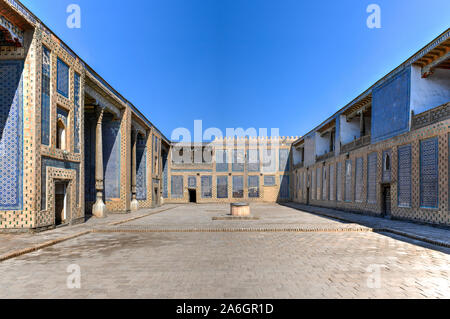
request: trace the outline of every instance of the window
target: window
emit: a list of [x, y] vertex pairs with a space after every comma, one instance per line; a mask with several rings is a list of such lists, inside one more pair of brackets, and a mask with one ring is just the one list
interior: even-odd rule
[[262, 148], [260, 153], [262, 160], [262, 171], [265, 173], [275, 173], [276, 171], [276, 154], [273, 150], [269, 149]]
[[223, 199], [228, 198], [228, 177], [226, 176], [218, 176], [217, 179], [217, 198], [219, 199]]
[[391, 163], [390, 156], [391, 155], [387, 154], [385, 156], [384, 166], [384, 170], [386, 171], [390, 171], [391, 169]]
[[259, 198], [259, 176], [248, 176], [248, 197], [251, 198]]
[[202, 198], [212, 198], [212, 177], [210, 176], [202, 176], [201, 178], [202, 194]]
[[67, 111], [59, 107], [58, 106], [57, 111], [56, 136], [56, 147], [57, 149], [66, 150], [68, 149], [66, 143], [67, 145], [67, 136], [66, 132], [67, 128], [68, 118], [69, 115]]
[[216, 172], [228, 172], [228, 169], [227, 150], [216, 150]]
[[63, 122], [59, 120], [58, 119], [57, 126], [57, 133], [56, 148], [58, 149], [65, 150], [66, 148], [66, 141], [65, 126]]
[[233, 156], [232, 171], [235, 172], [243, 172], [244, 170], [245, 157], [245, 153], [244, 149], [236, 149], [238, 150], [233, 150]]
[[243, 176], [233, 176], [233, 198], [243, 198], [244, 196], [244, 180]]
[[289, 171], [289, 167], [290, 163], [289, 158], [289, 150], [287, 149], [280, 149], [279, 152], [279, 171], [282, 172]]
[[171, 179], [171, 197], [174, 198], [179, 198], [177, 199], [183, 198], [183, 176], [172, 176]]
[[391, 150], [387, 150], [383, 152], [383, 156], [382, 161], [383, 159], [382, 166], [382, 181], [383, 183], [387, 183], [391, 182]]
[[247, 170], [250, 172], [258, 172], [260, 171], [259, 152], [257, 149], [249, 149], [247, 152]]
[[67, 98], [69, 98], [69, 66], [60, 59], [58, 57], [57, 62], [57, 92], [63, 96]]

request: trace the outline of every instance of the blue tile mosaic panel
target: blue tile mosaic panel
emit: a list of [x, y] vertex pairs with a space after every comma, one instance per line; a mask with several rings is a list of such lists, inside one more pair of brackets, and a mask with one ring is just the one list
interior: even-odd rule
[[0, 210], [21, 210], [23, 206], [23, 121], [22, 115], [23, 111], [23, 85], [22, 81], [23, 61], [0, 61], [0, 164]]
[[345, 201], [347, 202], [351, 202], [352, 200], [351, 192], [352, 174], [352, 162], [351, 160], [347, 160], [345, 164]]
[[315, 170], [314, 168], [311, 172], [311, 199], [316, 199], [316, 177]]
[[201, 192], [202, 198], [212, 198], [212, 176], [202, 176], [201, 179]]
[[420, 142], [420, 203], [421, 207], [430, 208], [438, 208], [439, 189], [438, 180], [438, 139], [435, 137]]
[[284, 172], [289, 171], [290, 162], [289, 158], [290, 150], [286, 149], [280, 149], [279, 152], [279, 170], [280, 172]]
[[250, 172], [259, 172], [260, 170], [260, 165], [259, 150], [257, 149], [250, 149], [248, 150], [247, 151], [247, 171]]
[[372, 112], [372, 119], [371, 130], [372, 144], [398, 135], [408, 131], [409, 129], [410, 107], [410, 67], [389, 80], [383, 83], [379, 86], [373, 89]]
[[328, 171], [328, 167], [326, 166], [324, 166], [322, 170], [322, 200], [326, 200], [327, 198], [327, 185]]
[[180, 199], [183, 198], [184, 193], [183, 188], [183, 176], [173, 175], [175, 176], [171, 176], [171, 197], [176, 199]]
[[320, 200], [321, 186], [321, 168], [319, 167], [317, 167], [316, 172], [316, 199], [319, 200]]
[[281, 175], [283, 176], [280, 176], [280, 198], [283, 199], [289, 199], [290, 197], [290, 185], [289, 176], [285, 175]]
[[85, 168], [84, 166], [85, 174], [85, 202], [93, 202], [96, 200], [95, 169], [95, 122], [94, 118], [87, 113], [85, 117], [84, 136], [85, 160]]
[[196, 188], [197, 186], [197, 177], [195, 176], [188, 176], [188, 187], [191, 188]]
[[50, 89], [51, 66], [51, 54], [49, 50], [45, 47], [43, 47], [42, 62], [42, 76], [41, 83], [42, 81], [41, 106], [41, 143], [48, 146], [50, 143]]
[[229, 167], [228, 162], [227, 155], [227, 151], [225, 150], [216, 150], [216, 172], [228, 172]]
[[103, 131], [103, 154], [104, 176], [104, 186], [105, 200], [108, 201], [120, 198], [120, 185], [121, 159], [120, 161], [121, 153], [121, 144], [120, 121], [113, 121], [112, 116], [104, 116], [102, 127]]
[[274, 186], [276, 185], [276, 177], [272, 175], [267, 175], [269, 176], [264, 176], [264, 186], [269, 186], [267, 187]]
[[358, 202], [362, 202], [363, 200], [363, 184], [364, 186], [363, 179], [363, 169], [364, 161], [362, 157], [356, 159], [355, 174], [355, 201]]
[[260, 192], [259, 180], [259, 176], [248, 176], [248, 197], [251, 198], [259, 198]]
[[60, 59], [58, 57], [57, 62], [57, 92], [63, 96], [67, 98], [69, 98], [69, 66]]
[[138, 135], [136, 147], [136, 171], [137, 169], [136, 176], [136, 194], [137, 200], [146, 200], [147, 198], [147, 156], [146, 139], [139, 135]]
[[377, 196], [376, 192], [377, 182], [377, 153], [375, 152], [368, 155], [367, 179], [367, 199], [368, 203], [372, 204], [376, 204], [377, 202]]
[[398, 206], [405, 207], [411, 207], [411, 195], [412, 187], [411, 189], [412, 182], [411, 173], [412, 169], [411, 162], [411, 145], [405, 145], [398, 148]]
[[76, 153], [80, 153], [80, 122], [81, 124], [80, 117], [80, 108], [81, 90], [80, 92], [81, 81], [80, 76], [76, 73], [75, 72], [74, 79], [74, 132], [74, 152]]
[[343, 197], [342, 196], [342, 163], [338, 162], [336, 168], [336, 197], [337, 201], [342, 201]]
[[330, 201], [334, 201], [336, 198], [335, 193], [336, 195], [336, 185], [335, 180], [336, 182], [335, 169], [335, 165], [333, 164], [332, 163], [329, 167], [329, 181], [330, 179], [329, 188], [329, 192], [328, 197]]
[[228, 177], [226, 176], [217, 176], [217, 198], [219, 199], [223, 199], [228, 198]]
[[233, 176], [232, 178], [232, 182], [233, 198], [237, 198], [236, 199], [245, 197], [244, 196], [244, 177], [242, 176]]

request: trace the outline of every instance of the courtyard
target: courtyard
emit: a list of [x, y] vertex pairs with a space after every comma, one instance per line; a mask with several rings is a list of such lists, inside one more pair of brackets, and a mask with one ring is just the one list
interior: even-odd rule
[[[91, 219], [82, 225], [62, 228], [38, 234], [0, 234], [0, 255], [11, 251], [20, 242], [24, 248], [39, 242], [82, 232], [79, 236], [32, 252], [20, 254], [0, 262], [0, 298], [258, 298], [450, 298], [450, 248], [443, 247], [393, 234], [375, 231], [362, 221], [348, 222], [281, 205], [257, 203], [251, 205], [253, 216], [259, 219], [246, 221], [212, 220], [216, 217], [225, 217], [229, 211], [229, 204], [181, 205], [166, 205], [158, 209], [142, 210], [131, 215], [111, 215], [105, 220]], [[427, 228], [442, 238], [448, 238], [448, 231], [399, 221], [408, 229], [417, 228], [417, 234]], [[72, 287], [73, 268], [79, 271], [79, 286]]]

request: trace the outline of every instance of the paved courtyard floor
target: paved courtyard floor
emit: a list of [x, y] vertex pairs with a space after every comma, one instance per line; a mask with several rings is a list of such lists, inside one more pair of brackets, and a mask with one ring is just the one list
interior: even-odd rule
[[[49, 247], [0, 262], [0, 298], [446, 298], [450, 298], [450, 248], [441, 247], [386, 233], [376, 233], [362, 224], [346, 223], [285, 206], [266, 204], [252, 204], [252, 212], [260, 220], [248, 221], [213, 221], [213, 217], [220, 217], [228, 213], [229, 205], [210, 204], [206, 205], [173, 205], [167, 210], [147, 216], [143, 212], [137, 219], [116, 223], [96, 223], [79, 226], [79, 230], [90, 228], [90, 233]], [[11, 241], [24, 235], [4, 235]], [[80, 288], [72, 287], [77, 283], [76, 276], [80, 272]]]

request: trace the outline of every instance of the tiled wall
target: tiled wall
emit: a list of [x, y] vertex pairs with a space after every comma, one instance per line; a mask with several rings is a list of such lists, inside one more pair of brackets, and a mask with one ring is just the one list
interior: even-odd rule
[[[391, 214], [393, 218], [412, 220], [450, 226], [449, 185], [449, 155], [448, 151], [449, 147], [450, 120], [446, 120], [395, 137], [375, 144], [358, 149], [348, 155], [342, 155], [306, 168], [294, 170], [294, 177], [300, 179], [305, 176], [310, 179], [318, 167], [342, 167], [341, 171], [337, 170], [337, 175], [325, 180], [327, 190], [335, 191], [332, 181], [336, 180], [337, 201], [331, 194], [324, 200], [314, 196], [314, 192], [310, 191], [309, 204], [319, 206], [328, 207], [376, 215], [382, 215], [382, 185], [387, 182], [391, 187]], [[307, 183], [303, 183], [294, 189], [294, 202], [307, 203]], [[362, 160], [362, 173], [356, 174], [356, 162]], [[385, 159], [388, 154], [390, 158], [390, 170], [385, 170]], [[346, 180], [346, 163], [351, 168], [349, 178]], [[360, 196], [355, 192], [361, 185]], [[358, 197], [363, 200], [357, 202]]]

